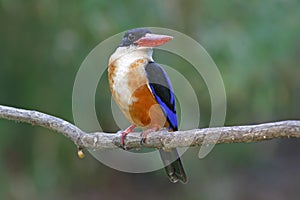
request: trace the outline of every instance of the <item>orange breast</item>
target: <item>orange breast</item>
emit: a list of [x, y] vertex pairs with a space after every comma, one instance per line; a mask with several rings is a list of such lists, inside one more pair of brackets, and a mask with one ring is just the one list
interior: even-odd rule
[[148, 60], [144, 59], [138, 59], [129, 66], [121, 69], [122, 66], [118, 65], [118, 63], [112, 63], [109, 67], [109, 77], [110, 88], [114, 99], [125, 116], [131, 123], [137, 126], [145, 128], [152, 127], [153, 125], [161, 127], [167, 126], [166, 118], [161, 108], [155, 99], [148, 85], [148, 81], [144, 67]]
[[166, 122], [166, 118], [161, 108], [157, 103], [148, 86], [144, 85], [136, 89], [132, 95], [132, 97], [136, 99], [137, 100], [133, 102], [133, 104], [129, 106], [129, 111], [131, 118], [135, 124], [141, 127], [151, 127], [154, 125], [161, 127], [163, 127], [164, 126]]

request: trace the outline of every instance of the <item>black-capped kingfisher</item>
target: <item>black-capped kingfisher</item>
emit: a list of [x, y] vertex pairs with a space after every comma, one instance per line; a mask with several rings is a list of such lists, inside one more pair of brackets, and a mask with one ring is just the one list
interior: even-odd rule
[[[153, 34], [151, 31], [145, 28], [138, 28], [136, 29], [128, 30], [125, 34], [121, 42], [109, 59], [108, 74], [109, 83], [113, 98], [122, 112], [131, 124], [127, 129], [122, 132], [121, 141], [122, 145], [125, 146], [124, 138], [136, 127], [143, 127], [142, 138], [142, 142], [146, 142], [146, 137], [148, 133], [159, 130], [165, 127], [170, 131], [178, 131], [178, 124], [176, 112], [175, 97], [173, 92], [171, 83], [164, 69], [153, 60], [152, 56], [153, 48], [168, 42], [174, 37], [166, 35]], [[172, 149], [167, 151], [160, 149], [159, 151], [168, 176], [171, 182], [178, 182], [179, 180], [184, 183], [187, 182], [187, 177], [176, 149]]]

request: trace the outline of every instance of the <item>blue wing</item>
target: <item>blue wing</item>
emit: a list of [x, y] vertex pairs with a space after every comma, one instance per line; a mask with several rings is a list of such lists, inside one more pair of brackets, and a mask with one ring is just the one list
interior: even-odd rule
[[146, 66], [145, 68], [150, 87], [152, 92], [155, 97], [156, 100], [159, 104], [163, 110], [165, 114], [170, 125], [169, 129], [173, 129], [171, 130], [176, 131], [178, 130], [178, 122], [177, 118], [176, 111], [175, 99], [171, 83], [166, 73], [162, 67], [157, 64], [153, 62], [149, 62]]

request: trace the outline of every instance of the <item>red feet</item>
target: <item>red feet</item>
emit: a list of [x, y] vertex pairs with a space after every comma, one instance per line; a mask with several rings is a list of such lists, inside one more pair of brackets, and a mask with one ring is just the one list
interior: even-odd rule
[[[132, 132], [136, 126], [135, 125], [131, 125], [123, 131], [121, 137], [120, 136], [121, 144], [121, 145], [124, 150], [126, 150], [125, 142], [125, 138], [128, 134]], [[141, 137], [142, 135], [142, 138], [140, 142], [142, 144], [144, 144], [146, 141], [147, 135], [152, 132], [158, 131], [160, 128], [160, 126], [159, 125], [155, 125], [150, 128], [143, 131]]]
[[142, 144], [146, 142], [147, 135], [152, 132], [158, 131], [160, 128], [160, 126], [158, 125], [154, 125], [154, 126], [150, 128], [143, 131], [142, 134], [142, 139], [140, 143]]
[[133, 131], [136, 126], [135, 125], [131, 125], [123, 131], [121, 137], [120, 136], [121, 144], [123, 149], [126, 149], [125, 144], [125, 138], [129, 133]]

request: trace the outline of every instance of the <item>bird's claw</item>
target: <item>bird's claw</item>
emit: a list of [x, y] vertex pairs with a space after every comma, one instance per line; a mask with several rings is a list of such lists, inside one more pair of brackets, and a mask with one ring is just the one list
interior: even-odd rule
[[127, 150], [128, 149], [125, 144], [125, 137], [131, 132], [132, 132], [135, 127], [135, 125], [130, 125], [127, 129], [120, 131], [121, 133], [120, 141], [120, 145], [123, 150]]
[[122, 131], [120, 138], [120, 146], [123, 150], [127, 150], [127, 148], [125, 144], [125, 138], [127, 134], [125, 131]]
[[146, 142], [147, 137], [148, 133], [149, 132], [145, 131], [143, 132], [142, 132], [141, 136], [142, 138], [140, 142], [141, 145], [145, 144]]
[[146, 143], [147, 135], [152, 132], [154, 132], [158, 130], [159, 130], [159, 126], [157, 125], [153, 126], [153, 127], [143, 131], [141, 135], [142, 137], [141, 141], [140, 142], [141, 146], [142, 145]]
[[140, 141], [141, 146], [142, 145], [146, 143], [146, 137], [143, 137], [143, 135], [141, 140]]

